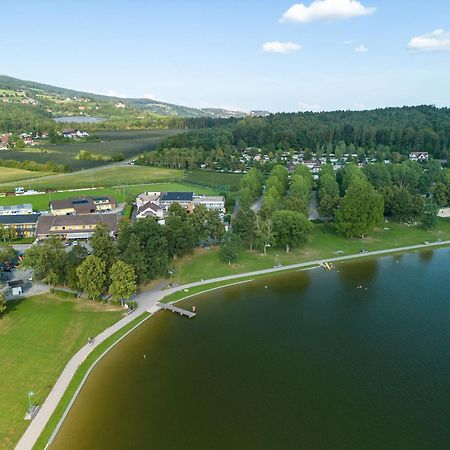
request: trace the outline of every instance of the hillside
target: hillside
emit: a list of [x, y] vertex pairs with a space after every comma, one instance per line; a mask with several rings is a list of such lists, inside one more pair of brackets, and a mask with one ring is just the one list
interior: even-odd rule
[[0, 102], [13, 113], [18, 105], [25, 114], [34, 114], [40, 120], [63, 116], [81, 116], [96, 117], [114, 121], [123, 118], [145, 121], [148, 117], [155, 119], [159, 117], [174, 118], [198, 118], [202, 117], [213, 118], [246, 117], [247, 113], [226, 110], [218, 108], [204, 109], [199, 109], [143, 98], [125, 98], [109, 96], [79, 91], [45, 84], [32, 81], [22, 80], [0, 74]]

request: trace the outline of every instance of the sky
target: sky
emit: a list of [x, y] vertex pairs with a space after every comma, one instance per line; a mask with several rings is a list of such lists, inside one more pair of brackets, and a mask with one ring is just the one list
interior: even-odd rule
[[450, 107], [450, 0], [287, 0], [107, 0], [42, 0], [36, 1], [0, 0], [2, 23], [0, 30], [0, 74], [91, 92], [131, 97], [144, 97], [194, 107], [219, 107], [247, 111], [254, 110], [285, 111], [355, 109], [424, 104]]

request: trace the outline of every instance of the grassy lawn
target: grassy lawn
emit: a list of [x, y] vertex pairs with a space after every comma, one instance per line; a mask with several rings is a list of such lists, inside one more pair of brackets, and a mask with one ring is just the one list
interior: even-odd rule
[[362, 242], [361, 238], [349, 239], [337, 234], [332, 224], [327, 225], [321, 224], [315, 226], [315, 230], [309, 242], [304, 246], [287, 253], [282, 249], [268, 249], [266, 257], [259, 251], [242, 251], [238, 262], [229, 266], [220, 259], [217, 248], [203, 249], [196, 249], [193, 255], [187, 256], [176, 261], [173, 281], [182, 284], [212, 278], [270, 268], [274, 266], [278, 254], [278, 260], [282, 265], [286, 265], [334, 257], [337, 250], [344, 251], [343, 255], [358, 253], [363, 247], [368, 251], [372, 251], [418, 244], [422, 244], [426, 241], [446, 240], [450, 239], [450, 219], [440, 219], [435, 229], [429, 232], [419, 226], [411, 227], [392, 222], [384, 225], [390, 229], [385, 231], [382, 227], [376, 230]]
[[[0, 167], [0, 184], [9, 183], [16, 181], [25, 180], [29, 179], [38, 178], [44, 176], [51, 175], [51, 172], [38, 172], [19, 169], [14, 168]], [[17, 186], [17, 182], [14, 186]]]
[[48, 294], [10, 302], [8, 313], [0, 321], [0, 377], [3, 387], [0, 391], [0, 449], [12, 449], [28, 425], [24, 418], [27, 407], [27, 392], [31, 390], [35, 393], [34, 402], [42, 403], [67, 362], [86, 342], [89, 336], [94, 336], [117, 321], [122, 316], [122, 312], [109, 310], [108, 307], [85, 300], [78, 300], [58, 294]]
[[[114, 166], [116, 167], [94, 169], [65, 174], [59, 174], [40, 180], [35, 180], [24, 183], [24, 187], [30, 189], [40, 190], [51, 189], [58, 190], [73, 189], [91, 187], [107, 187], [121, 185], [181, 180], [183, 176], [183, 172], [179, 170], [153, 167], [135, 166]], [[15, 185], [4, 183], [0, 185], [0, 191], [12, 191]]]
[[194, 170], [186, 172], [185, 181], [188, 182], [216, 189], [220, 191], [235, 191], [239, 190], [240, 181], [243, 175], [242, 174], [228, 173], [224, 173], [206, 170]]
[[159, 183], [140, 184], [135, 186], [126, 186], [122, 188], [112, 188], [114, 187], [100, 189], [75, 191], [76, 192], [55, 192], [47, 194], [41, 194], [22, 196], [18, 196], [0, 197], [0, 205], [14, 205], [24, 203], [31, 203], [35, 211], [46, 211], [49, 207], [48, 205], [50, 200], [57, 200], [80, 196], [98, 196], [111, 195], [119, 202], [126, 200], [134, 200], [137, 194], [146, 191], [192, 191], [198, 194], [213, 195], [217, 194], [217, 191], [205, 187], [179, 182], [163, 182]]

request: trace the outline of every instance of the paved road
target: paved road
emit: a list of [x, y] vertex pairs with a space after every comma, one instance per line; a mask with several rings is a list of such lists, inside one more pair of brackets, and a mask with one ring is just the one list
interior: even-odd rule
[[73, 356], [64, 369], [38, 413], [16, 446], [16, 450], [31, 450], [60, 400], [79, 366], [85, 359], [100, 343], [132, 321], [137, 316], [150, 309], [157, 310], [155, 306], [162, 298], [174, 292], [210, 283], [236, 280], [240, 278], [269, 274], [291, 269], [299, 269], [314, 265], [320, 265], [326, 262], [337, 262], [373, 256], [386, 255], [395, 252], [402, 252], [439, 246], [450, 245], [450, 240], [432, 243], [427, 245], [423, 244], [349, 255], [323, 259], [267, 269], [195, 282], [172, 288], [164, 291], [159, 287], [141, 294], [137, 297], [138, 306], [135, 312], [125, 317], [109, 328], [105, 330], [96, 337], [94, 345], [87, 344], [77, 353]]
[[311, 194], [311, 199], [309, 209], [309, 220], [317, 220], [321, 218], [319, 213], [318, 210], [318, 192], [314, 189]]

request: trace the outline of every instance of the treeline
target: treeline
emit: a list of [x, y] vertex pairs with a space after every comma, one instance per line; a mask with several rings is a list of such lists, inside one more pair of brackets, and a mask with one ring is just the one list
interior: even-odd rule
[[63, 284], [85, 292], [87, 296], [95, 300], [108, 293], [120, 300], [127, 300], [136, 290], [137, 283], [144, 283], [161, 276], [167, 276], [171, 261], [192, 251], [194, 247], [203, 242], [219, 242], [224, 234], [224, 225], [217, 211], [208, 211], [204, 205], [197, 206], [190, 215], [177, 202], [170, 207], [164, 227], [151, 218], [132, 222], [126, 221], [121, 222], [117, 240], [112, 238], [107, 227], [98, 225], [90, 241], [93, 252], [90, 256], [83, 246], [73, 246], [70, 252], [65, 252], [61, 241], [53, 238], [45, 241], [40, 245], [33, 245], [25, 253], [21, 265], [33, 269], [36, 280], [43, 280], [50, 285]]
[[0, 133], [5, 132], [20, 133], [24, 131], [36, 133], [37, 132], [47, 131], [55, 128], [55, 123], [51, 118], [51, 114], [35, 106], [30, 105], [7, 103], [1, 103], [0, 112]]
[[308, 148], [313, 151], [318, 150], [324, 152], [329, 145], [334, 149], [341, 141], [349, 148], [362, 151], [367, 154], [382, 151], [388, 154], [397, 153], [404, 156], [413, 151], [427, 151], [436, 158], [447, 159], [450, 135], [450, 109], [431, 106], [418, 106], [416, 107], [390, 108], [367, 111], [344, 111], [313, 113], [281, 113], [263, 117], [250, 117], [239, 120], [231, 119], [227, 121], [204, 122], [213, 128], [193, 131], [168, 138], [161, 144], [161, 148], [180, 147], [199, 148], [210, 150], [230, 145], [243, 147], [254, 146], [270, 151]]
[[4, 167], [13, 168], [31, 171], [42, 172], [67, 172], [71, 170], [67, 165], [54, 163], [53, 161], [48, 161], [44, 164], [33, 161], [27, 160], [23, 161], [11, 160], [0, 160], [0, 166]]

